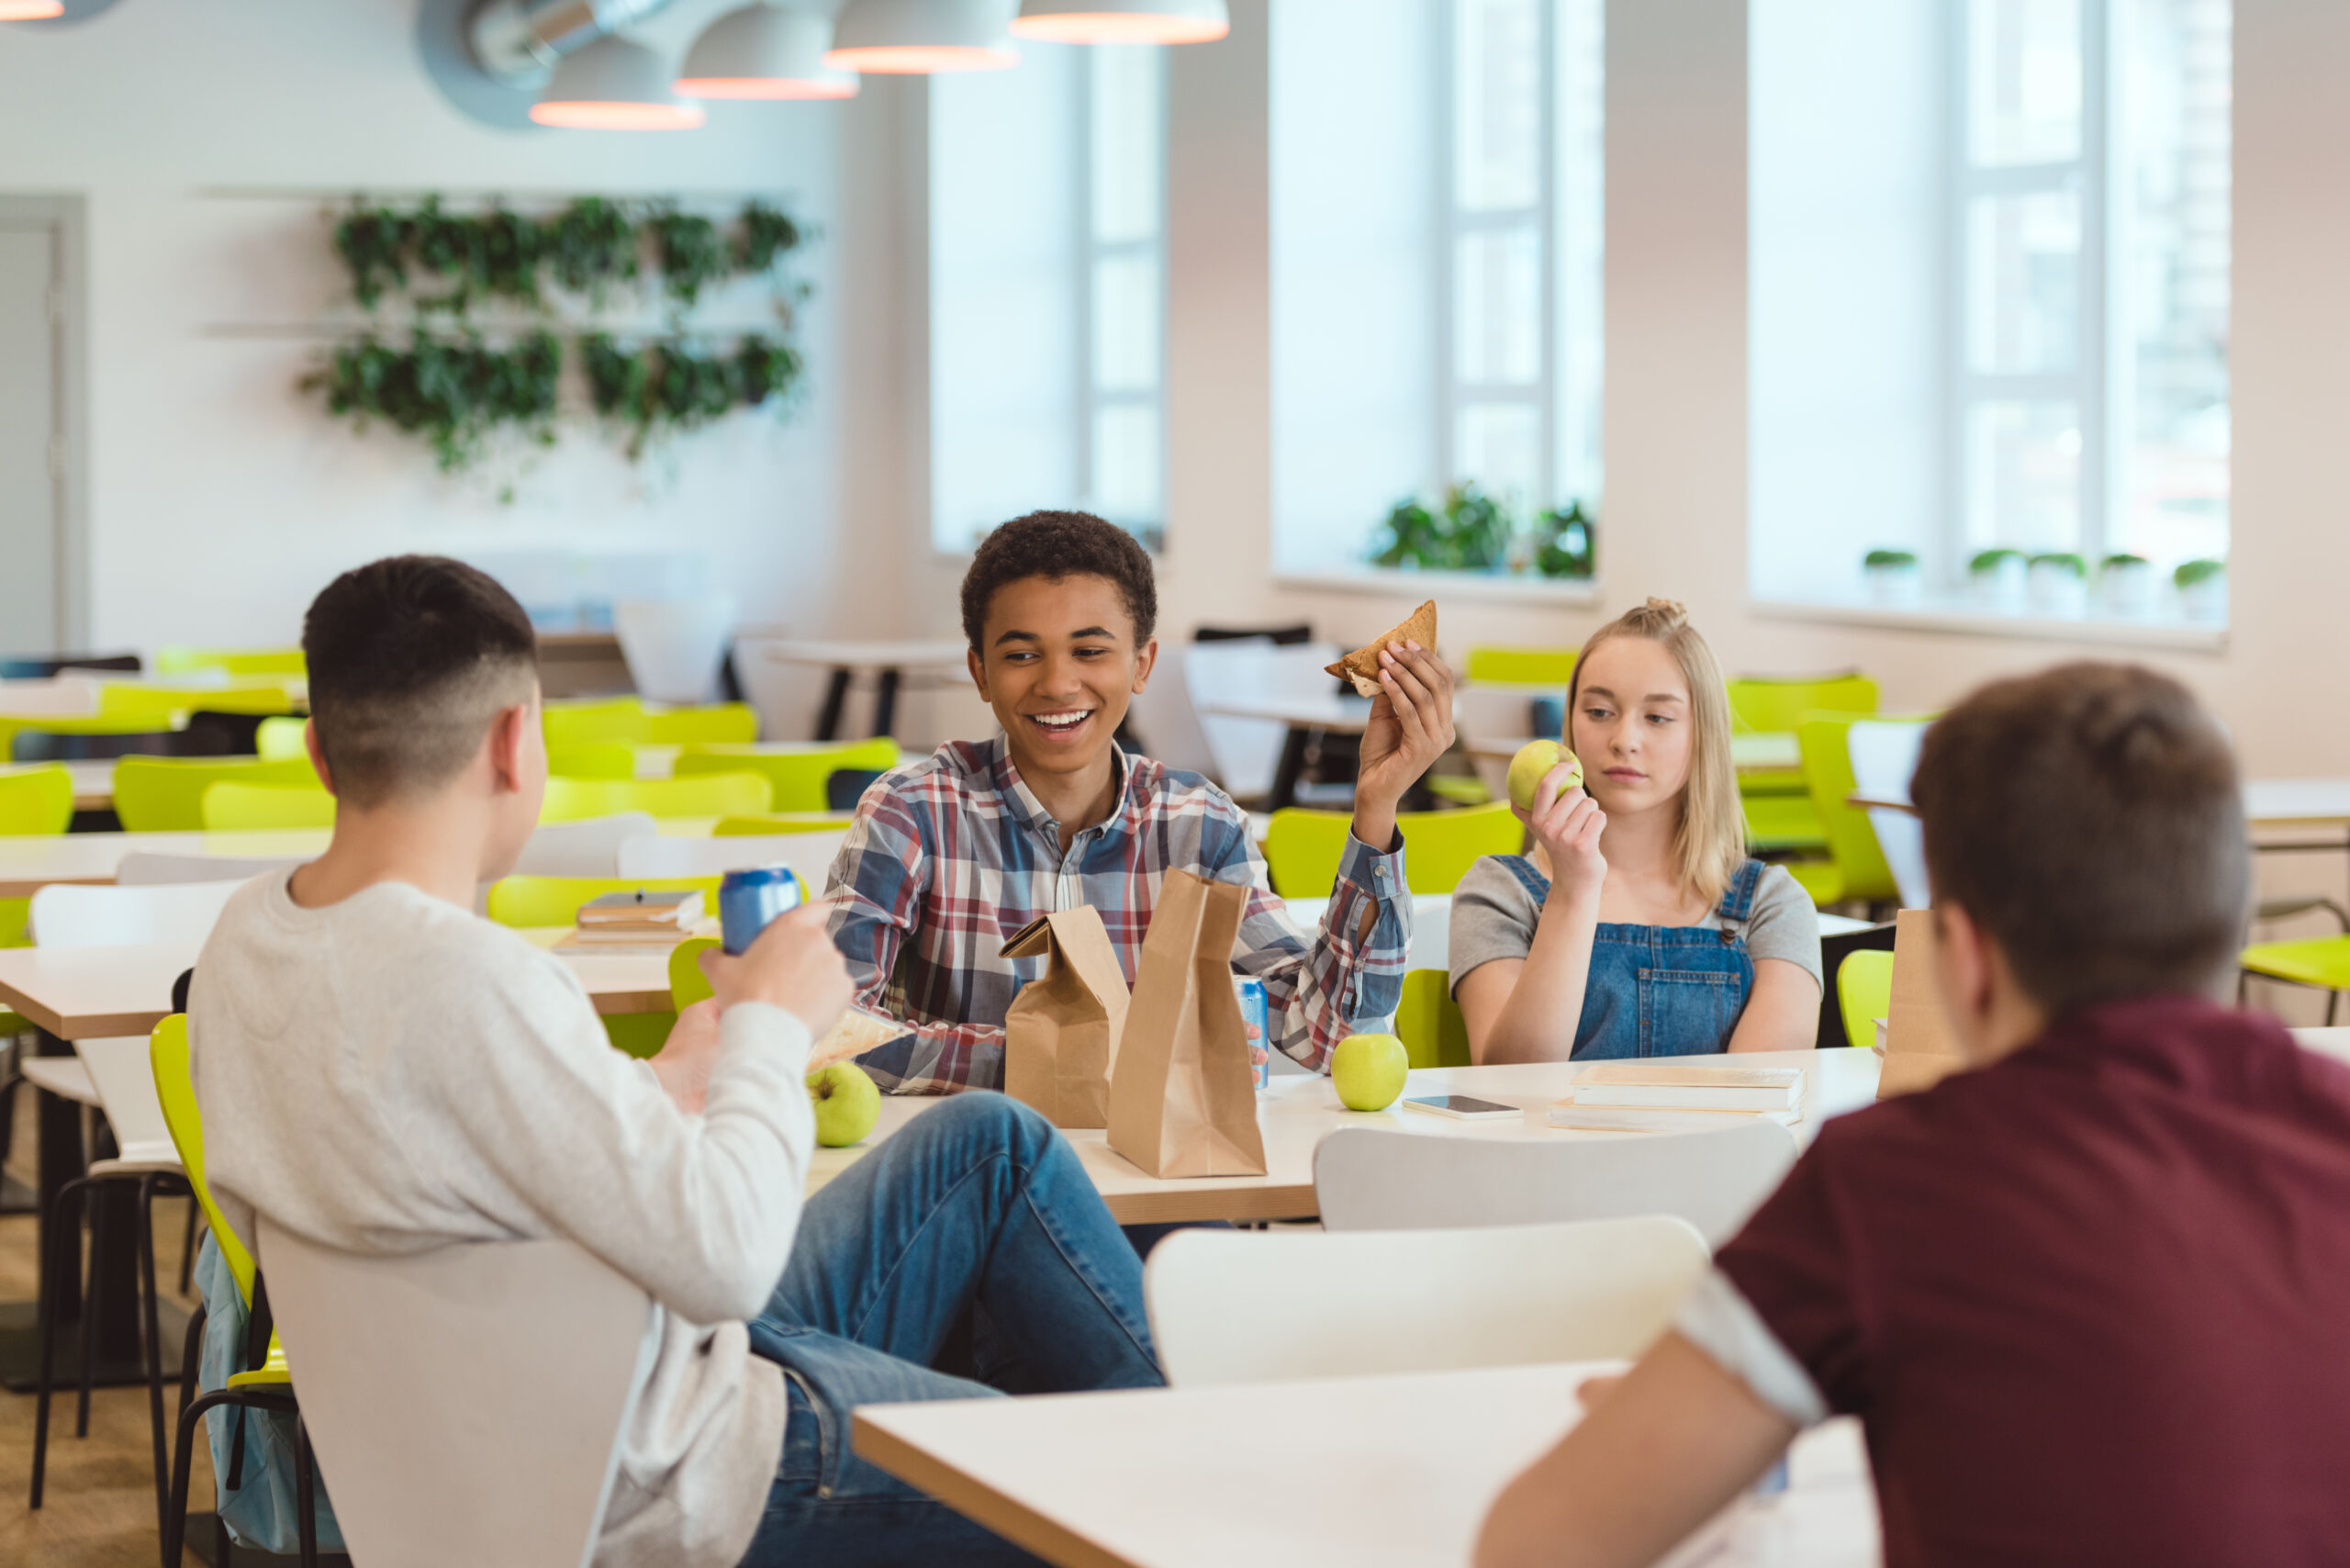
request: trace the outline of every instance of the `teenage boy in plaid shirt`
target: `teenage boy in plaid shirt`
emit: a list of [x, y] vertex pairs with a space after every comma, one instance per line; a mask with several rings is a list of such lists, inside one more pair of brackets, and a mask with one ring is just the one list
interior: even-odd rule
[[1274, 1047], [1318, 1071], [1356, 1023], [1395, 1012], [1410, 934], [1411, 906], [1395, 809], [1401, 796], [1452, 742], [1452, 677], [1432, 649], [1393, 643], [1381, 655], [1382, 687], [1362, 740], [1351, 831], [1319, 932], [1308, 937], [1272, 893], [1244, 812], [1207, 780], [1121, 751], [1112, 737], [1155, 665], [1155, 588], [1148, 556], [1125, 532], [1087, 513], [1035, 512], [1002, 525], [979, 545], [960, 595], [971, 676], [1004, 731], [988, 743], [950, 742], [927, 760], [888, 775], [867, 790], [831, 876], [832, 931], [857, 987], [857, 1005], [899, 1033], [856, 1059], [890, 1092], [931, 1093], [1002, 1086], [1005, 1010], [1043, 960], [999, 958], [1001, 943], [1037, 916], [1082, 904], [1095, 906], [1131, 982], [1165, 873], [1175, 868], [1253, 889], [1234, 956], [1235, 968], [1265, 982]]

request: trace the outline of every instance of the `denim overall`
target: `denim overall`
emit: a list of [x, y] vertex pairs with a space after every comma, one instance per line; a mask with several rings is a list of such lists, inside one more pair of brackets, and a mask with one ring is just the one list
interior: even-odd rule
[[[1717, 908], [1725, 928], [1603, 924], [1597, 925], [1572, 1056], [1576, 1060], [1718, 1053], [1726, 1049], [1753, 981], [1754, 969], [1743, 935], [1764, 864], [1749, 858], [1736, 874]], [[1540, 905], [1550, 886], [1525, 856], [1501, 858]]]

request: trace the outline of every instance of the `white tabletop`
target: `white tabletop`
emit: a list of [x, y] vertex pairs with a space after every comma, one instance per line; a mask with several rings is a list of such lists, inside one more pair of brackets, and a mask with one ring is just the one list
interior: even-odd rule
[[120, 861], [132, 853], [233, 857], [314, 857], [324, 850], [330, 833], [324, 829], [219, 833], [76, 833], [49, 835], [0, 835], [0, 897], [28, 897], [40, 887], [58, 882], [111, 883]]
[[767, 658], [779, 662], [824, 666], [846, 669], [966, 668], [968, 645], [962, 640], [894, 641], [836, 640], [782, 640], [760, 644]]
[[2247, 819], [2256, 827], [2279, 827], [2296, 825], [2350, 826], [2350, 778], [2274, 778], [2247, 780], [2243, 789]]
[[[1580, 1419], [1574, 1391], [1584, 1378], [1621, 1363], [1575, 1363], [1221, 1387], [867, 1406], [854, 1412], [855, 1451], [1062, 1568], [1274, 1568], [1328, 1563], [1371, 1568], [1467, 1563], [1480, 1524], [1500, 1489]], [[1666, 1562], [1859, 1568], [1880, 1561], [1876, 1512], [1858, 1424], [1846, 1417], [1807, 1431], [1792, 1447], [1788, 1490], [1775, 1497], [1743, 1497]]]
[[1200, 705], [1203, 711], [1219, 716], [1259, 719], [1335, 733], [1360, 734], [1366, 728], [1374, 700], [1333, 692], [1316, 696], [1214, 699]]
[[[1743, 732], [1730, 735], [1730, 748], [1733, 768], [1739, 771], [1785, 771], [1801, 767], [1799, 742], [1793, 733]], [[1506, 761], [1535, 737], [1473, 738], [1464, 744], [1472, 757]]]

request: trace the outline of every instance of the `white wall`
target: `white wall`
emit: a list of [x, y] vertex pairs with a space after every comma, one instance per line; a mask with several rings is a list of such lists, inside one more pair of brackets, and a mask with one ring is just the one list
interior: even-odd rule
[[[292, 641], [308, 598], [336, 570], [394, 550], [705, 549], [747, 619], [784, 621], [807, 633], [844, 632], [886, 610], [889, 594], [855, 566], [848, 524], [873, 503], [847, 481], [861, 436], [848, 425], [876, 369], [840, 352], [867, 281], [889, 282], [891, 257], [864, 258], [861, 246], [899, 238], [874, 218], [870, 190], [841, 177], [889, 141], [891, 83], [848, 105], [715, 105], [703, 130], [665, 136], [488, 129], [459, 115], [431, 85], [417, 57], [408, 0], [135, 2], [72, 28], [0, 28], [0, 190], [82, 193], [89, 208], [91, 625], [94, 644], [143, 646], [175, 640], [251, 644]], [[294, 387], [319, 347], [304, 337], [236, 335], [236, 329], [301, 322], [333, 304], [344, 284], [318, 195], [352, 191], [514, 194], [517, 202], [576, 193], [780, 192], [826, 232], [802, 261], [816, 293], [801, 328], [812, 391], [790, 426], [743, 416], [677, 443], [673, 461], [630, 465], [603, 438], [576, 428], [525, 474], [513, 505], [499, 505], [493, 478], [442, 479], [421, 444], [380, 429], [360, 438]], [[683, 0], [640, 34], [674, 56], [727, 0]]]

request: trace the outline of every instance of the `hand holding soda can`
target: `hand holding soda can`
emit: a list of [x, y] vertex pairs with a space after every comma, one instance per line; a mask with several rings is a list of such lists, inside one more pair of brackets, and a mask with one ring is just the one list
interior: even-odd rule
[[718, 891], [723, 951], [731, 956], [741, 956], [768, 924], [779, 915], [802, 904], [807, 897], [805, 884], [789, 868], [778, 866], [727, 872], [722, 879]]

